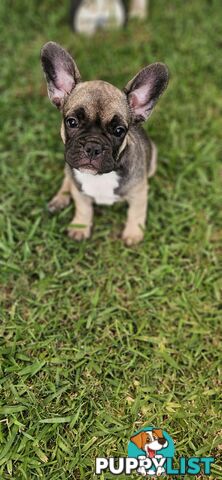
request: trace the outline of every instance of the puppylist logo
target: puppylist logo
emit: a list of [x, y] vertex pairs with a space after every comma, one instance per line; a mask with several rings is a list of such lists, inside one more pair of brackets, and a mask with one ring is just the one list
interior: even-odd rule
[[174, 463], [175, 448], [174, 443], [170, 435], [165, 431], [159, 428], [149, 427], [145, 427], [132, 435], [128, 445], [128, 457], [113, 458], [115, 457], [105, 458], [100, 457], [96, 458], [96, 463], [95, 474], [101, 474], [106, 471], [116, 476], [122, 474], [129, 475], [135, 472], [142, 476], [181, 475], [197, 475], [201, 474], [210, 475], [211, 471], [211, 467], [214, 462], [214, 457], [180, 457], [177, 462], [177, 468], [175, 468]]
[[144, 476], [149, 475], [154, 475], [159, 476], [166, 473], [165, 465], [167, 459], [173, 460], [175, 450], [172, 438], [164, 431], [160, 429], [149, 427], [139, 431], [132, 436], [128, 445], [128, 457], [136, 458], [140, 461], [140, 465], [136, 472]]

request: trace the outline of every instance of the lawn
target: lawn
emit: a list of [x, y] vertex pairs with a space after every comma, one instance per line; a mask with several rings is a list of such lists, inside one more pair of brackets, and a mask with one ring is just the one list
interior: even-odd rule
[[[45, 480], [92, 479], [96, 456], [126, 456], [129, 437], [142, 426], [153, 425], [165, 429], [175, 441], [177, 456], [215, 456], [212, 478], [222, 479], [221, 455], [222, 451], [221, 423], [222, 403], [221, 253], [222, 227], [221, 205], [222, 79], [222, 6], [220, 0], [152, 1], [148, 22], [132, 22], [125, 31], [98, 34], [92, 38], [77, 37], [70, 31], [67, 19], [68, 2], [22, 0], [0, 2], [1, 57], [0, 88], [1, 128], [0, 133], [1, 207], [0, 265], [1, 269], [0, 380], [0, 479]], [[142, 66], [155, 61], [167, 62], [171, 76], [170, 85], [145, 128], [159, 147], [159, 166], [157, 174], [151, 182], [149, 214], [144, 243], [127, 249], [119, 238], [126, 214], [126, 206], [96, 207], [93, 239], [80, 244], [72, 242], [66, 235], [66, 229], [73, 216], [73, 205], [54, 217], [48, 214], [46, 205], [58, 188], [63, 174], [63, 147], [59, 134], [60, 116], [49, 102], [39, 60], [40, 47], [48, 40], [58, 41], [73, 54], [85, 79], [101, 78], [122, 87]], [[108, 474], [99, 480], [114, 477]]]

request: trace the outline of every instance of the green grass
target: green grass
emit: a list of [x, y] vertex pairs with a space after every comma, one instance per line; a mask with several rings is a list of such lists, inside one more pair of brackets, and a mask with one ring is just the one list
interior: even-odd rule
[[[221, 305], [221, 241], [222, 235], [221, 196], [222, 171], [221, 167], [222, 113], [221, 1], [193, 0], [189, 2], [161, 0], [152, 2], [148, 22], [130, 24], [126, 31], [97, 34], [92, 40], [74, 36], [68, 28], [66, 2], [20, 0], [0, 3], [1, 45], [0, 101], [1, 115], [0, 146], [1, 194], [1, 249], [0, 400], [0, 479], [93, 479], [95, 456], [126, 456], [129, 436], [145, 424], [165, 428], [176, 442], [177, 456], [216, 456], [212, 478], [221, 479], [222, 352]], [[51, 218], [45, 206], [60, 185], [63, 168], [63, 148], [59, 135], [60, 114], [49, 104], [39, 61], [39, 49], [48, 40], [58, 41], [72, 52], [85, 79], [102, 78], [122, 87], [142, 66], [157, 60], [168, 63], [171, 74], [170, 86], [146, 127], [159, 148], [159, 171], [151, 183], [149, 216], [144, 243], [131, 249], [124, 247], [119, 237], [126, 213], [125, 205], [96, 208], [92, 240], [78, 245], [66, 237], [66, 228], [73, 215], [73, 206]]]

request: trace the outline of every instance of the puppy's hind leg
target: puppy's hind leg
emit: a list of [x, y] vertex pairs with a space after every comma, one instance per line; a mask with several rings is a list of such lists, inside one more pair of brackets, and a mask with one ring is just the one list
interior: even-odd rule
[[71, 187], [71, 180], [67, 173], [65, 171], [65, 176], [63, 180], [62, 184], [58, 192], [57, 193], [48, 204], [48, 210], [52, 213], [53, 213], [60, 210], [66, 208], [64, 207], [68, 206], [71, 200], [71, 195], [70, 191]]

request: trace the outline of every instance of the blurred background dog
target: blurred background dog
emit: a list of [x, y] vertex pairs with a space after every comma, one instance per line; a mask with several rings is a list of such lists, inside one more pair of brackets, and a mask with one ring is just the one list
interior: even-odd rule
[[148, 9], [148, 0], [71, 0], [71, 26], [75, 32], [91, 35], [97, 30], [124, 26], [127, 22], [128, 18], [134, 18], [136, 17], [142, 19], [146, 17]]

